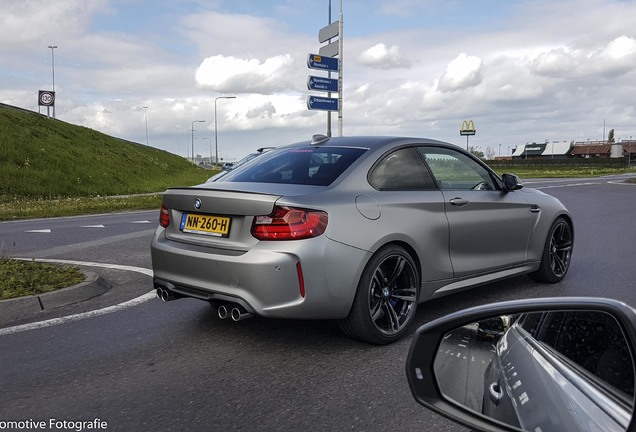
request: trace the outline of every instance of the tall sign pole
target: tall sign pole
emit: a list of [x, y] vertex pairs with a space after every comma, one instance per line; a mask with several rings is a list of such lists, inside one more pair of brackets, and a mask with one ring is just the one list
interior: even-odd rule
[[[340, 1], [340, 20], [336, 22], [331, 22], [331, 1], [329, 1], [329, 19], [330, 23], [319, 31], [318, 39], [320, 43], [328, 42], [320, 48], [318, 54], [309, 54], [307, 61], [308, 68], [324, 71], [328, 73], [327, 77], [314, 76], [310, 75], [307, 82], [307, 86], [309, 90], [327, 92], [327, 96], [323, 97], [311, 95], [307, 97], [307, 106], [309, 110], [323, 110], [327, 111], [327, 136], [331, 136], [331, 111], [337, 111], [339, 123], [339, 135], [342, 136], [342, 54], [343, 47], [342, 39], [342, 0]], [[337, 79], [330, 78], [333, 71], [339, 74]], [[332, 98], [332, 92], [338, 92], [338, 98]], [[335, 41], [332, 40], [340, 35], [339, 39]]]
[[339, 72], [338, 79], [339, 83], [338, 102], [338, 122], [339, 136], [343, 137], [343, 19], [342, 4], [342, 0], [340, 0], [339, 27], [338, 29], [339, 33]]
[[[327, 111], [327, 137], [331, 137], [332, 135], [331, 115], [331, 111]], [[331, 0], [329, 0], [328, 13], [328, 28], [332, 23], [332, 17]], [[332, 71], [328, 72], [328, 79], [331, 79], [332, 73], [330, 72]], [[332, 97], [332, 93], [328, 91], [328, 97], [330, 98]]]
[[[58, 46], [54, 45], [49, 45], [48, 48], [51, 49], [51, 54], [52, 76], [52, 95], [55, 95], [55, 70], [54, 53], [54, 49], [58, 48]], [[55, 103], [54, 96], [52, 102], [49, 107], [48, 105], [47, 108], [47, 116], [49, 116], [49, 108], [52, 107], [53, 111], [53, 118], [56, 118], [55, 111]]]

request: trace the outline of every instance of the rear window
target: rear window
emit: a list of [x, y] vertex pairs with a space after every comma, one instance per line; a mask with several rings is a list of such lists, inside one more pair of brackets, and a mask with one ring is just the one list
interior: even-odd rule
[[306, 146], [276, 149], [266, 153], [250, 163], [240, 167], [232, 171], [220, 180], [224, 182], [247, 182], [295, 184], [328, 186], [349, 167], [366, 150], [357, 148], [317, 147]]

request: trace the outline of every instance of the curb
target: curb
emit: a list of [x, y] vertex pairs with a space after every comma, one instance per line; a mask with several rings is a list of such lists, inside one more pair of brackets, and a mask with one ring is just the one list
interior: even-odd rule
[[0, 300], [0, 317], [2, 317], [2, 321], [23, 318], [28, 315], [32, 315], [43, 310], [47, 310], [80, 302], [102, 294], [112, 287], [103, 277], [94, 272], [88, 271], [82, 271], [86, 277], [85, 281], [73, 286], [37, 295], [4, 300]]

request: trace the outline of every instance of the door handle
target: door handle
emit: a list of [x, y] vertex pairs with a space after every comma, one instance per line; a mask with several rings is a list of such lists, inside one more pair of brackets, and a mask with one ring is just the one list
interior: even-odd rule
[[530, 212], [535, 213], [539, 213], [541, 210], [539, 206], [537, 205], [532, 205], [530, 208]]
[[468, 204], [469, 202], [468, 200], [458, 197], [457, 197], [450, 200], [450, 204], [454, 206], [462, 207]]

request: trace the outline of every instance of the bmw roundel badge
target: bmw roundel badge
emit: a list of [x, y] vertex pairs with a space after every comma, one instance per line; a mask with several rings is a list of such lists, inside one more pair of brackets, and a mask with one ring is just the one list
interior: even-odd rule
[[194, 205], [195, 209], [199, 210], [200, 209], [202, 205], [202, 200], [201, 202], [200, 198], [196, 198], [194, 202]]

